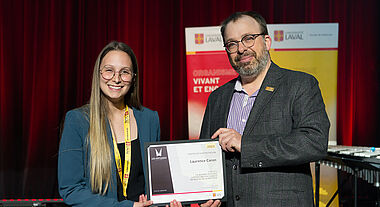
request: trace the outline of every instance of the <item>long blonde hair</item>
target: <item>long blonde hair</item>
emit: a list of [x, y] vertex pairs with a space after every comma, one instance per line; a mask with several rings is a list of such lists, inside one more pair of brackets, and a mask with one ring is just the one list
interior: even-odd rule
[[87, 142], [90, 146], [90, 181], [91, 189], [94, 193], [105, 194], [110, 185], [111, 175], [111, 163], [113, 162], [111, 152], [112, 154], [111, 146], [108, 140], [106, 127], [108, 106], [104, 95], [100, 88], [100, 67], [102, 60], [107, 53], [114, 50], [118, 50], [126, 52], [131, 58], [133, 66], [133, 72], [135, 75], [133, 79], [131, 87], [125, 96], [124, 101], [128, 106], [140, 109], [141, 105], [139, 98], [139, 88], [137, 59], [132, 49], [127, 45], [125, 43], [113, 41], [106, 45], [99, 54], [94, 67], [92, 82], [91, 94], [89, 106], [89, 122], [90, 126], [87, 138]]

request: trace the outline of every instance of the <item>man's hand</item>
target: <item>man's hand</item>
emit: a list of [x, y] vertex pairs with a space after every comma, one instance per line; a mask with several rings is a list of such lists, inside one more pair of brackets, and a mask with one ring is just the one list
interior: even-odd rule
[[241, 152], [241, 136], [236, 130], [227, 128], [219, 128], [212, 136], [211, 138], [214, 139], [218, 137], [219, 137], [219, 143], [223, 150], [231, 152], [235, 152], [236, 151]]
[[147, 196], [143, 194], [139, 196], [139, 202], [134, 202], [134, 203], [133, 207], [144, 207], [149, 206], [153, 204], [153, 201], [149, 201], [147, 200]]
[[[182, 204], [178, 201], [174, 200], [170, 202], [170, 207], [182, 207]], [[167, 204], [166, 207], [169, 207]]]
[[217, 207], [221, 206], [221, 201], [219, 200], [214, 200], [216, 201], [210, 200], [205, 203], [200, 205], [200, 207]]
[[[200, 207], [217, 207], [221, 206], [221, 204], [220, 200], [214, 200], [216, 201], [210, 200], [205, 203], [200, 205]], [[170, 207], [182, 207], [182, 204], [178, 201], [174, 200], [170, 202]], [[169, 207], [167, 204], [166, 207]]]

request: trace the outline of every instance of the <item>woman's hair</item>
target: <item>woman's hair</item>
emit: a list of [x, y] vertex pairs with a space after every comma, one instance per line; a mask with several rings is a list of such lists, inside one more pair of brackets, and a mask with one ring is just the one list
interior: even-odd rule
[[128, 92], [125, 96], [124, 101], [128, 106], [138, 108], [136, 109], [141, 109], [141, 104], [139, 98], [139, 77], [137, 61], [136, 57], [132, 49], [124, 43], [120, 42], [112, 41], [103, 48], [98, 57], [95, 63], [93, 74], [92, 83], [91, 94], [89, 106], [89, 121], [90, 125], [87, 138], [87, 142], [90, 146], [90, 162], [89, 166], [90, 172], [90, 180], [91, 188], [94, 193], [105, 194], [110, 185], [111, 175], [111, 162], [112, 164], [111, 155], [112, 151], [107, 136], [106, 126], [108, 107], [105, 95], [100, 88], [100, 66], [105, 55], [111, 51], [122, 51], [128, 54], [131, 58], [134, 76], [132, 80], [131, 86]]

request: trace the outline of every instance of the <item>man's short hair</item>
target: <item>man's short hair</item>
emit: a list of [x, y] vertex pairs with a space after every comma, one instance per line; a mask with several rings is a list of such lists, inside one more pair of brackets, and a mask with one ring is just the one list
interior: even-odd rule
[[264, 35], [268, 35], [268, 31], [265, 19], [258, 13], [254, 11], [246, 11], [242, 12], [236, 12], [231, 15], [226, 19], [222, 22], [221, 27], [221, 34], [223, 38], [223, 42], [225, 43], [224, 34], [226, 25], [232, 21], [232, 22], [236, 22], [236, 21], [244, 16], [248, 16], [251, 17], [257, 21], [260, 27], [261, 31]]

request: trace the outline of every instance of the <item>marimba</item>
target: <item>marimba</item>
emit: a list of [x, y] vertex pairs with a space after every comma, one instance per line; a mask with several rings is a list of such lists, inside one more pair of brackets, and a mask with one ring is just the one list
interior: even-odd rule
[[[316, 185], [316, 189], [319, 189], [320, 181], [320, 164], [326, 165], [348, 173], [354, 176], [354, 206], [357, 207], [357, 178], [360, 178], [364, 180], [378, 188], [380, 187], [380, 148], [370, 147], [344, 146], [334, 145], [336, 146], [328, 146], [328, 156], [324, 159], [320, 161], [316, 162], [315, 169]], [[319, 190], [316, 190], [315, 194], [316, 202], [316, 206], [319, 207]], [[329, 206], [337, 194], [339, 190], [339, 188], [328, 203], [327, 206]]]

